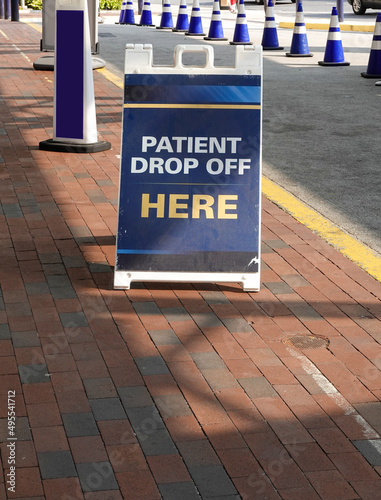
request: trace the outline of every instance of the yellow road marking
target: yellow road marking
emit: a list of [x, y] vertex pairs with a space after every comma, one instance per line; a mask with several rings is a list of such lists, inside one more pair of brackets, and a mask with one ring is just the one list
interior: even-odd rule
[[122, 89], [123, 89], [124, 85], [123, 79], [119, 77], [107, 69], [105, 68], [101, 68], [97, 69], [97, 71], [102, 74], [105, 78], [113, 83], [118, 87]]
[[301, 202], [292, 195], [267, 178], [262, 177], [262, 192], [267, 198], [283, 208], [291, 215], [305, 226], [316, 233], [321, 237], [377, 280], [381, 282], [381, 257], [379, 256], [369, 248], [337, 227], [328, 220]]
[[42, 33], [42, 26], [32, 22], [29, 22], [25, 20], [26, 21], [21, 21], [24, 23], [28, 25], [37, 31], [41, 33]]

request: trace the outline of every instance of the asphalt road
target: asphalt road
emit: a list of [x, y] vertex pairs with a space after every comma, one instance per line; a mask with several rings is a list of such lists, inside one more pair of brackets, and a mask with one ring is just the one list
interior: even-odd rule
[[[362, 78], [360, 73], [367, 68], [373, 33], [341, 32], [342, 43], [346, 60], [351, 64], [346, 67], [321, 67], [317, 62], [323, 60], [328, 30], [308, 30], [309, 49], [315, 55], [310, 58], [287, 58], [285, 54], [292, 42], [292, 30], [278, 28], [279, 43], [286, 51], [264, 51], [263, 94], [263, 173], [357, 239], [381, 254], [381, 112], [381, 87], [375, 86], [375, 80]], [[136, 26], [122, 26], [114, 23], [119, 17], [106, 15], [104, 24], [99, 24], [100, 57], [104, 59], [107, 69], [122, 77], [124, 70], [124, 49], [126, 43], [149, 43], [153, 45], [155, 65], [172, 64], [174, 47], [178, 44], [207, 43], [201, 37], [187, 37], [182, 34]], [[321, 0], [303, 0], [305, 22], [329, 22], [332, 8], [335, 3]], [[265, 18], [262, 6], [249, 2], [245, 5], [250, 37], [255, 44], [261, 43]], [[227, 42], [214, 43], [216, 65], [233, 65], [235, 48]], [[345, 23], [374, 26], [377, 12], [370, 10], [363, 16], [354, 16], [349, 5], [345, 1]], [[276, 22], [295, 20], [295, 5], [290, 2], [278, 2], [275, 8]], [[235, 26], [235, 16], [225, 9], [221, 11], [225, 35], [232, 39]], [[204, 31], [208, 31], [212, 7], [212, 0], [201, 0], [201, 6]], [[160, 25], [161, 1], [152, 0], [152, 12], [155, 25]], [[179, 0], [173, 0], [172, 13], [177, 16]]]

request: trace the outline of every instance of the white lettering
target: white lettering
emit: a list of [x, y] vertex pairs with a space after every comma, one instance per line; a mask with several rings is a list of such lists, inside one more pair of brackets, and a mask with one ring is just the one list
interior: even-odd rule
[[196, 137], [195, 140], [195, 153], [207, 153], [208, 151], [208, 138], [206, 137]]
[[[222, 173], [224, 168], [224, 165], [222, 160], [220, 159], [214, 158], [207, 161], [206, 168], [207, 172], [212, 175], [218, 175]], [[214, 163], [217, 164], [217, 170], [213, 170], [213, 165]]]
[[162, 137], [160, 140], [155, 152], [161, 152], [162, 150], [167, 151], [171, 153], [173, 153], [173, 149], [171, 145], [170, 141], [168, 137]]
[[182, 151], [182, 144], [187, 141], [187, 137], [173, 137], [172, 139], [176, 144], [176, 151], [177, 153], [181, 153]]
[[176, 136], [172, 137], [164, 136], [158, 138], [151, 136], [142, 136], [142, 152], [147, 152], [151, 148], [156, 153], [163, 151], [166, 151], [170, 153], [197, 153], [201, 154], [212, 153], [226, 154], [224, 153], [237, 154], [238, 143], [243, 139], [240, 137], [223, 137], [219, 138], [215, 137], [195, 137], [191, 136], [187, 137], [183, 136]]
[[147, 152], [147, 148], [150, 147], [154, 147], [157, 143], [157, 141], [155, 137], [149, 136], [143, 136], [142, 141], [142, 152]]
[[189, 174], [189, 170], [192, 169], [197, 168], [199, 163], [197, 159], [191, 158], [185, 158], [184, 161], [184, 174]]
[[[131, 157], [131, 173], [142, 173], [146, 171], [148, 167], [148, 162], [146, 159], [137, 157], [133, 157], [132, 159]], [[140, 162], [141, 166], [139, 168], [139, 164]]]
[[[167, 173], [172, 174], [177, 174], [181, 172], [182, 168], [182, 163], [180, 159], [176, 158], [169, 158], [165, 163], [165, 169]], [[170, 164], [175, 163], [176, 165], [175, 169], [173, 171]]]
[[163, 167], [164, 161], [162, 158], [152, 157], [150, 158], [149, 173], [154, 173], [154, 172], [156, 169], [158, 174], [163, 174]]

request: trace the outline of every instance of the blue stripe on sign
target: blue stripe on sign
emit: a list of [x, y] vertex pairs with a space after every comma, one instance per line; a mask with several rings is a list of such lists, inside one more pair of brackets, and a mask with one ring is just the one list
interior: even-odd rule
[[125, 86], [125, 102], [163, 103], [172, 104], [199, 104], [204, 103], [213, 104], [217, 103], [228, 104], [259, 104], [261, 100], [261, 88], [257, 86], [206, 85], [177, 85], [155, 86], [153, 85], [143, 88], [139, 86], [130, 86]]
[[71, 10], [57, 10], [56, 47], [55, 46], [56, 58], [55, 62], [56, 80], [56, 137], [65, 138], [83, 139], [83, 114], [84, 86], [84, 12]]
[[227, 75], [205, 74], [198, 75], [188, 74], [125, 74], [125, 81], [126, 85], [131, 85], [140, 86], [143, 88], [154, 85], [208, 85], [229, 85], [233, 86], [237, 85], [242, 86], [247, 85], [245, 86], [261, 85], [261, 77], [258, 75]]
[[171, 254], [174, 252], [171, 250], [149, 250], [129, 249], [118, 249], [118, 254], [148, 254], [146, 255], [155, 254], [159, 255], [162, 254]]

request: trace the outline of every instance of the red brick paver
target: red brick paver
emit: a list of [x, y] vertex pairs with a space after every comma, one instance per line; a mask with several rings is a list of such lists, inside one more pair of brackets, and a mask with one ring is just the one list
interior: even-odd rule
[[[305, 499], [341, 500], [381, 498], [381, 452], [374, 459], [360, 453], [361, 445], [380, 442], [381, 285], [267, 199], [263, 200], [263, 256], [262, 287], [259, 293], [244, 293], [236, 284], [143, 284], [126, 291], [112, 289], [120, 154], [122, 91], [94, 71], [99, 136], [111, 142], [112, 150], [85, 156], [39, 151], [38, 142], [52, 136], [52, 73], [34, 71], [31, 62], [39, 56], [39, 35], [26, 24], [0, 21], [0, 397], [1, 460], [4, 476], [0, 483], [0, 498], [144, 499], [148, 500], [180, 498]], [[281, 341], [294, 335], [321, 334], [331, 341], [328, 348], [296, 349]], [[12, 457], [6, 395], [15, 395], [15, 491], [9, 491]], [[146, 304], [156, 305], [155, 314], [144, 313]]]

